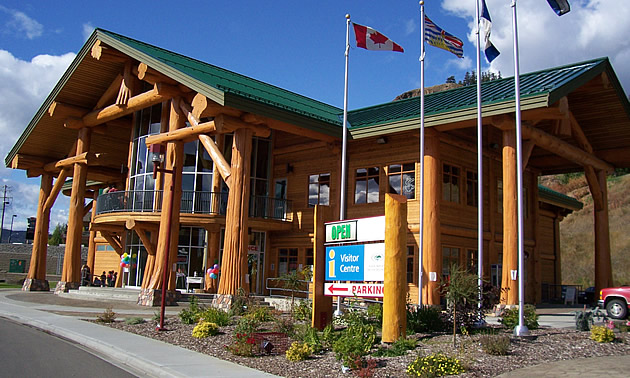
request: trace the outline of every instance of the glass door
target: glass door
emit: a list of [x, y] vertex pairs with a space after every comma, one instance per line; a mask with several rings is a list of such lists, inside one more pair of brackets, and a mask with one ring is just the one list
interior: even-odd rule
[[249, 236], [248, 255], [248, 269], [246, 283], [249, 283], [250, 294], [262, 294], [264, 287], [264, 254], [266, 233], [264, 232], [253, 231]]

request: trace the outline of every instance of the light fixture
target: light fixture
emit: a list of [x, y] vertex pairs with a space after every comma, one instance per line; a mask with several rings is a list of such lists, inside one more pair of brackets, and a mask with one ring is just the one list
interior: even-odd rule
[[385, 137], [380, 137], [376, 139], [376, 143], [379, 144], [386, 144], [387, 142], [387, 138]]
[[165, 171], [159, 168], [164, 162], [165, 150], [165, 146], [161, 144], [151, 144], [149, 147], [149, 152], [151, 160], [153, 164], [153, 178], [155, 179], [158, 171]]

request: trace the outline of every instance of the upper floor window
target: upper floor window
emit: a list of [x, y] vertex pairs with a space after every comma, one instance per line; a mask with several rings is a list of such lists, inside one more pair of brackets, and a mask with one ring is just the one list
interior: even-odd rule
[[329, 199], [330, 195], [330, 173], [324, 173], [322, 174], [315, 174], [309, 176], [308, 192], [308, 206], [312, 207], [318, 204], [323, 205], [329, 205], [330, 203]]
[[389, 165], [387, 171], [389, 187], [389, 192], [403, 195], [409, 199], [415, 199], [415, 163], [405, 163], [403, 164], [399, 164]]
[[370, 168], [359, 168], [356, 170], [355, 193], [355, 204], [371, 203], [375, 203], [379, 201], [379, 167], [374, 167]]
[[469, 206], [478, 207], [478, 177], [477, 172], [470, 171], [466, 170], [466, 204]]
[[460, 168], [447, 164], [443, 164], [443, 200], [456, 203], [460, 203]]

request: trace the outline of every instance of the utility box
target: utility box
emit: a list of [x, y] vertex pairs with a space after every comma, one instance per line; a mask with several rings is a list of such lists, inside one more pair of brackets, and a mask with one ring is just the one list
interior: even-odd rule
[[15, 259], [10, 259], [9, 273], [25, 273], [26, 261], [27, 260]]

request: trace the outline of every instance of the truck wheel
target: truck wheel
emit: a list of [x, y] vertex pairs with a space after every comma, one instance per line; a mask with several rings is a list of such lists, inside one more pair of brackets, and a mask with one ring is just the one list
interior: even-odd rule
[[606, 305], [606, 309], [609, 316], [614, 319], [625, 319], [627, 315], [627, 304], [623, 301], [619, 299], [611, 299]]

